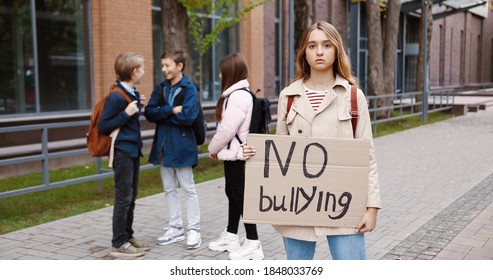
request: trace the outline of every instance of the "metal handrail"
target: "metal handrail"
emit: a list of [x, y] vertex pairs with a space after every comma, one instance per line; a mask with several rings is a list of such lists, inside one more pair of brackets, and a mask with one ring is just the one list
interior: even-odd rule
[[[39, 154], [31, 155], [14, 156], [14, 158], [0, 159], [0, 166], [16, 164], [37, 161], [42, 161], [43, 165], [43, 185], [34, 186], [0, 193], [0, 199], [23, 194], [39, 191], [57, 188], [90, 181], [97, 181], [101, 186], [101, 179], [113, 177], [113, 172], [102, 168], [102, 158], [96, 158], [97, 164], [97, 174], [82, 177], [58, 182], [49, 182], [49, 160], [51, 159], [77, 155], [88, 155], [87, 149], [78, 146], [64, 151], [50, 151], [48, 136], [48, 129], [81, 126], [88, 126], [89, 120], [79, 121], [26, 125], [14, 127], [0, 127], [0, 133], [10, 133], [15, 132], [41, 130], [41, 148]], [[422, 94], [421, 92], [409, 92], [407, 93], [396, 93], [396, 95], [388, 95], [366, 96], [369, 106], [369, 111], [374, 132], [376, 132], [376, 125], [381, 123], [403, 119], [422, 114], [414, 109], [418, 106], [422, 106], [422, 102], [417, 101]], [[454, 96], [460, 89], [456, 87], [444, 87], [440, 88], [431, 88], [428, 113], [452, 109], [454, 102]], [[209, 140], [215, 132], [215, 127], [210, 125], [207, 134]], [[150, 164], [141, 165], [141, 170], [146, 170], [155, 168], [157, 167]], [[376, 107], [376, 103], [379, 99], [383, 99], [387, 104], [379, 108]], [[271, 100], [271, 110], [275, 113], [277, 106], [277, 100]], [[213, 106], [204, 106], [204, 113], [209, 113], [213, 112]], [[380, 118], [377, 116], [380, 111], [387, 112], [388, 115], [384, 118]], [[152, 139], [144, 139], [144, 145], [151, 145]], [[274, 113], [272, 127], [275, 128], [276, 115]], [[199, 154], [199, 158], [207, 158], [207, 153]], [[392, 114], [388, 113], [392, 110]], [[146, 119], [142, 117], [141, 120]]]

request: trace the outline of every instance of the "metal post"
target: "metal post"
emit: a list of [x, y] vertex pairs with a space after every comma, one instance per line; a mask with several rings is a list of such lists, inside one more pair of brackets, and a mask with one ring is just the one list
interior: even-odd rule
[[43, 168], [42, 166], [43, 172], [43, 183], [44, 187], [48, 187], [50, 183], [49, 174], [49, 159], [48, 154], [49, 156], [48, 143], [48, 129], [49, 128], [45, 127], [42, 130], [42, 150], [43, 158], [42, 162]]
[[424, 6], [424, 11], [422, 11], [422, 16], [424, 16], [424, 35], [423, 64], [423, 85], [422, 108], [422, 121], [425, 122], [428, 120], [428, 102], [429, 88], [428, 65], [427, 57], [428, 41], [428, 6], [429, 0], [423, 0]]
[[[96, 161], [97, 174], [101, 174], [105, 172], [102, 169], [102, 158], [100, 157], [98, 157]], [[98, 185], [97, 192], [101, 192], [102, 190], [103, 184], [103, 180], [101, 177], [97, 182]]]
[[32, 30], [33, 50], [33, 55], [34, 77], [35, 99], [36, 108], [35, 109], [36, 113], [40, 113], [41, 110], [40, 105], [40, 99], [39, 76], [39, 66], [37, 37], [37, 32], [36, 11], [36, 7], [35, 0], [31, 0], [30, 2], [31, 14], [31, 26]]

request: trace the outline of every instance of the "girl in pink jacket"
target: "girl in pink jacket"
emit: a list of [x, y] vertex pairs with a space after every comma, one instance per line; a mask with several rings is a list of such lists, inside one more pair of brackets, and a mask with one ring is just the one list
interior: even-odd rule
[[245, 184], [245, 161], [239, 139], [247, 139], [253, 106], [253, 99], [248, 90], [249, 84], [247, 80], [248, 70], [244, 57], [239, 53], [235, 53], [223, 58], [220, 63], [220, 77], [222, 81], [222, 94], [216, 106], [216, 118], [218, 122], [217, 130], [208, 147], [210, 158], [224, 161], [225, 189], [229, 204], [228, 209], [228, 225], [217, 240], [209, 243], [209, 249], [216, 251], [230, 251], [229, 257], [233, 260], [264, 259], [261, 243], [258, 239], [256, 224], [244, 224], [246, 233], [246, 241], [240, 246], [238, 235], [237, 236], [240, 218], [243, 213], [243, 204]]

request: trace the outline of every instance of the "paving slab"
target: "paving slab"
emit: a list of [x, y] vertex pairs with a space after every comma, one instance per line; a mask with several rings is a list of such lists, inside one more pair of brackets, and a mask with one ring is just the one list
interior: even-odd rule
[[[375, 139], [375, 145], [380, 179], [383, 209], [379, 212], [378, 229], [366, 236], [368, 259], [451, 260], [470, 259], [493, 260], [493, 153], [493, 110], [484, 110], [437, 123], [423, 126]], [[0, 235], [0, 260], [33, 260], [46, 259], [83, 260], [90, 259], [94, 260], [113, 259], [109, 254], [111, 235], [111, 224], [112, 206], [7, 234]], [[202, 217], [201, 221], [203, 245], [195, 250], [187, 250], [184, 242], [161, 246], [155, 244], [155, 239], [163, 233], [168, 221], [164, 193], [137, 199], [134, 227], [136, 236], [151, 246], [151, 251], [138, 259], [171, 260], [228, 260], [228, 253], [212, 252], [207, 247], [208, 242], [215, 240], [226, 226], [227, 218], [227, 200], [224, 193], [224, 177], [197, 185]], [[265, 258], [269, 260], [282, 260], [286, 258], [281, 236], [269, 225], [258, 225], [259, 237], [263, 244]], [[325, 238], [319, 238], [315, 259], [330, 259], [330, 253]], [[245, 236], [244, 229], [240, 225], [239, 234]]]

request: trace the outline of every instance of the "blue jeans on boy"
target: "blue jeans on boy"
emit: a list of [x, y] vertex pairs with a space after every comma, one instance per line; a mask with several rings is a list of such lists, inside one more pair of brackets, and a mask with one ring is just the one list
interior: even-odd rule
[[[333, 260], [367, 260], [364, 234], [353, 234], [351, 235], [340, 235], [326, 236], [329, 244], [329, 247]], [[283, 239], [288, 260], [311, 260], [314, 258], [316, 242], [294, 239], [286, 237], [283, 237]]]
[[140, 162], [138, 156], [137, 158], [131, 157], [121, 152], [115, 150], [113, 165], [115, 189], [115, 202], [113, 212], [113, 234], [112, 243], [113, 247], [118, 248], [133, 237], [134, 232], [132, 228], [134, 217], [135, 200], [136, 200], [138, 190]]

